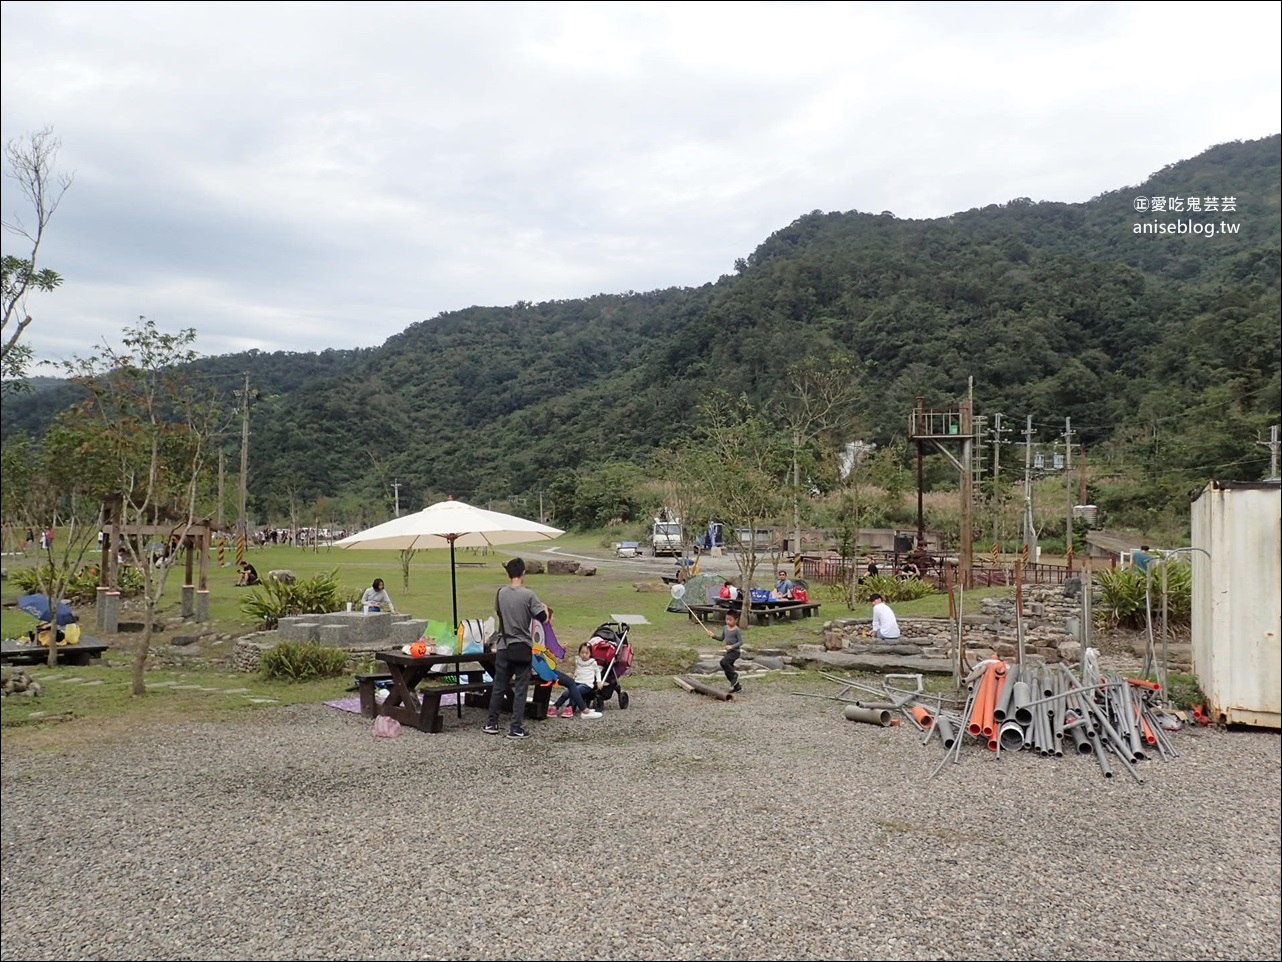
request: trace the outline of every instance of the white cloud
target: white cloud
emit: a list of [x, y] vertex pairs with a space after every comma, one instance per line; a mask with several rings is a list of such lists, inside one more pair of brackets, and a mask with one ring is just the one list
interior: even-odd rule
[[[4, 3], [0, 123], [6, 140], [50, 124], [64, 143], [59, 165], [77, 178], [53, 224], [43, 259], [67, 278], [61, 290], [34, 304], [30, 342], [41, 357], [74, 354], [145, 315], [170, 328], [196, 327], [203, 351], [316, 350], [377, 344], [419, 319], [464, 307], [715, 281], [771, 233], [811, 210], [891, 210], [902, 217], [934, 217], [1019, 196], [1074, 202], [1127, 185], [1216, 143], [1275, 134], [1282, 114], [1278, 5], [1217, 3], [902, 4], [752, 3], [130, 4]], [[18, 204], [6, 184], [5, 214]]]

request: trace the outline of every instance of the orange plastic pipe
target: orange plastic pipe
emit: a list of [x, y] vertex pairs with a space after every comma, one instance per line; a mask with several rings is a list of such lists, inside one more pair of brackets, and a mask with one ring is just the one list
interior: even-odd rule
[[1159, 683], [1143, 679], [1133, 678], [1126, 678], [1127, 683], [1133, 686], [1147, 689], [1153, 691], [1159, 691], [1160, 687]]
[[919, 705], [912, 708], [912, 714], [914, 718], [921, 727], [925, 729], [931, 728], [934, 722], [933, 715], [924, 707]]
[[1156, 742], [1156, 737], [1147, 719], [1141, 717], [1141, 721], [1143, 729], [1143, 737], [1145, 742], [1150, 745], [1154, 745]]
[[988, 667], [981, 677], [968, 725], [967, 730], [972, 736], [980, 736], [983, 730], [983, 714], [985, 702], [988, 697], [988, 688], [993, 677]]
[[990, 750], [996, 750], [997, 727], [994, 716], [997, 695], [1001, 685], [1001, 680], [1006, 673], [1005, 663], [999, 662], [989, 666], [988, 671], [991, 676], [991, 682], [988, 688], [982, 721], [982, 733], [989, 740]]

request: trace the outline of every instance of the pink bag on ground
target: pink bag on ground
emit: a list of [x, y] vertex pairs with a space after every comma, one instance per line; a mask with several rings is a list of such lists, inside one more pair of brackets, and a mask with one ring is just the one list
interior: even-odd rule
[[400, 734], [402, 726], [398, 720], [390, 716], [384, 715], [380, 715], [376, 717], [374, 725], [374, 736], [388, 738], [396, 737]]

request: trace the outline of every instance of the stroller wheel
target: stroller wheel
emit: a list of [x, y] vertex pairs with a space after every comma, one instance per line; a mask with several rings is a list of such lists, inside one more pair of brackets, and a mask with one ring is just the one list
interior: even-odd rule
[[621, 690], [618, 694], [619, 705], [620, 709], [627, 709], [629, 704], [630, 698], [627, 692]]

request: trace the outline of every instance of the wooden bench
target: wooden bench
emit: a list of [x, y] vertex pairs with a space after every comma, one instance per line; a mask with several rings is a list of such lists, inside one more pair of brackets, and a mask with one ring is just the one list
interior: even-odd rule
[[[778, 602], [750, 607], [748, 614], [748, 625], [766, 625], [785, 620], [796, 620], [816, 616], [820, 608], [820, 603], [814, 602], [801, 603], [793, 602]], [[697, 605], [689, 607], [689, 619], [719, 624], [724, 623], [727, 612], [733, 610], [741, 614], [739, 607], [731, 608], [721, 605]]]
[[464, 699], [467, 695], [484, 693], [487, 707], [492, 684], [488, 682], [466, 682], [454, 684], [422, 684], [415, 690], [421, 701], [419, 714], [420, 722], [418, 726], [422, 731], [440, 734], [443, 730], [443, 719], [441, 715], [441, 702], [444, 696], [451, 694]]
[[[73, 666], [89, 665], [109, 650], [110, 645], [94, 640], [86, 640], [82, 638], [82, 642], [72, 645], [57, 646], [57, 660], [59, 664]], [[38, 644], [27, 644], [5, 639], [0, 655], [0, 662], [8, 664], [47, 664], [48, 648]]]

